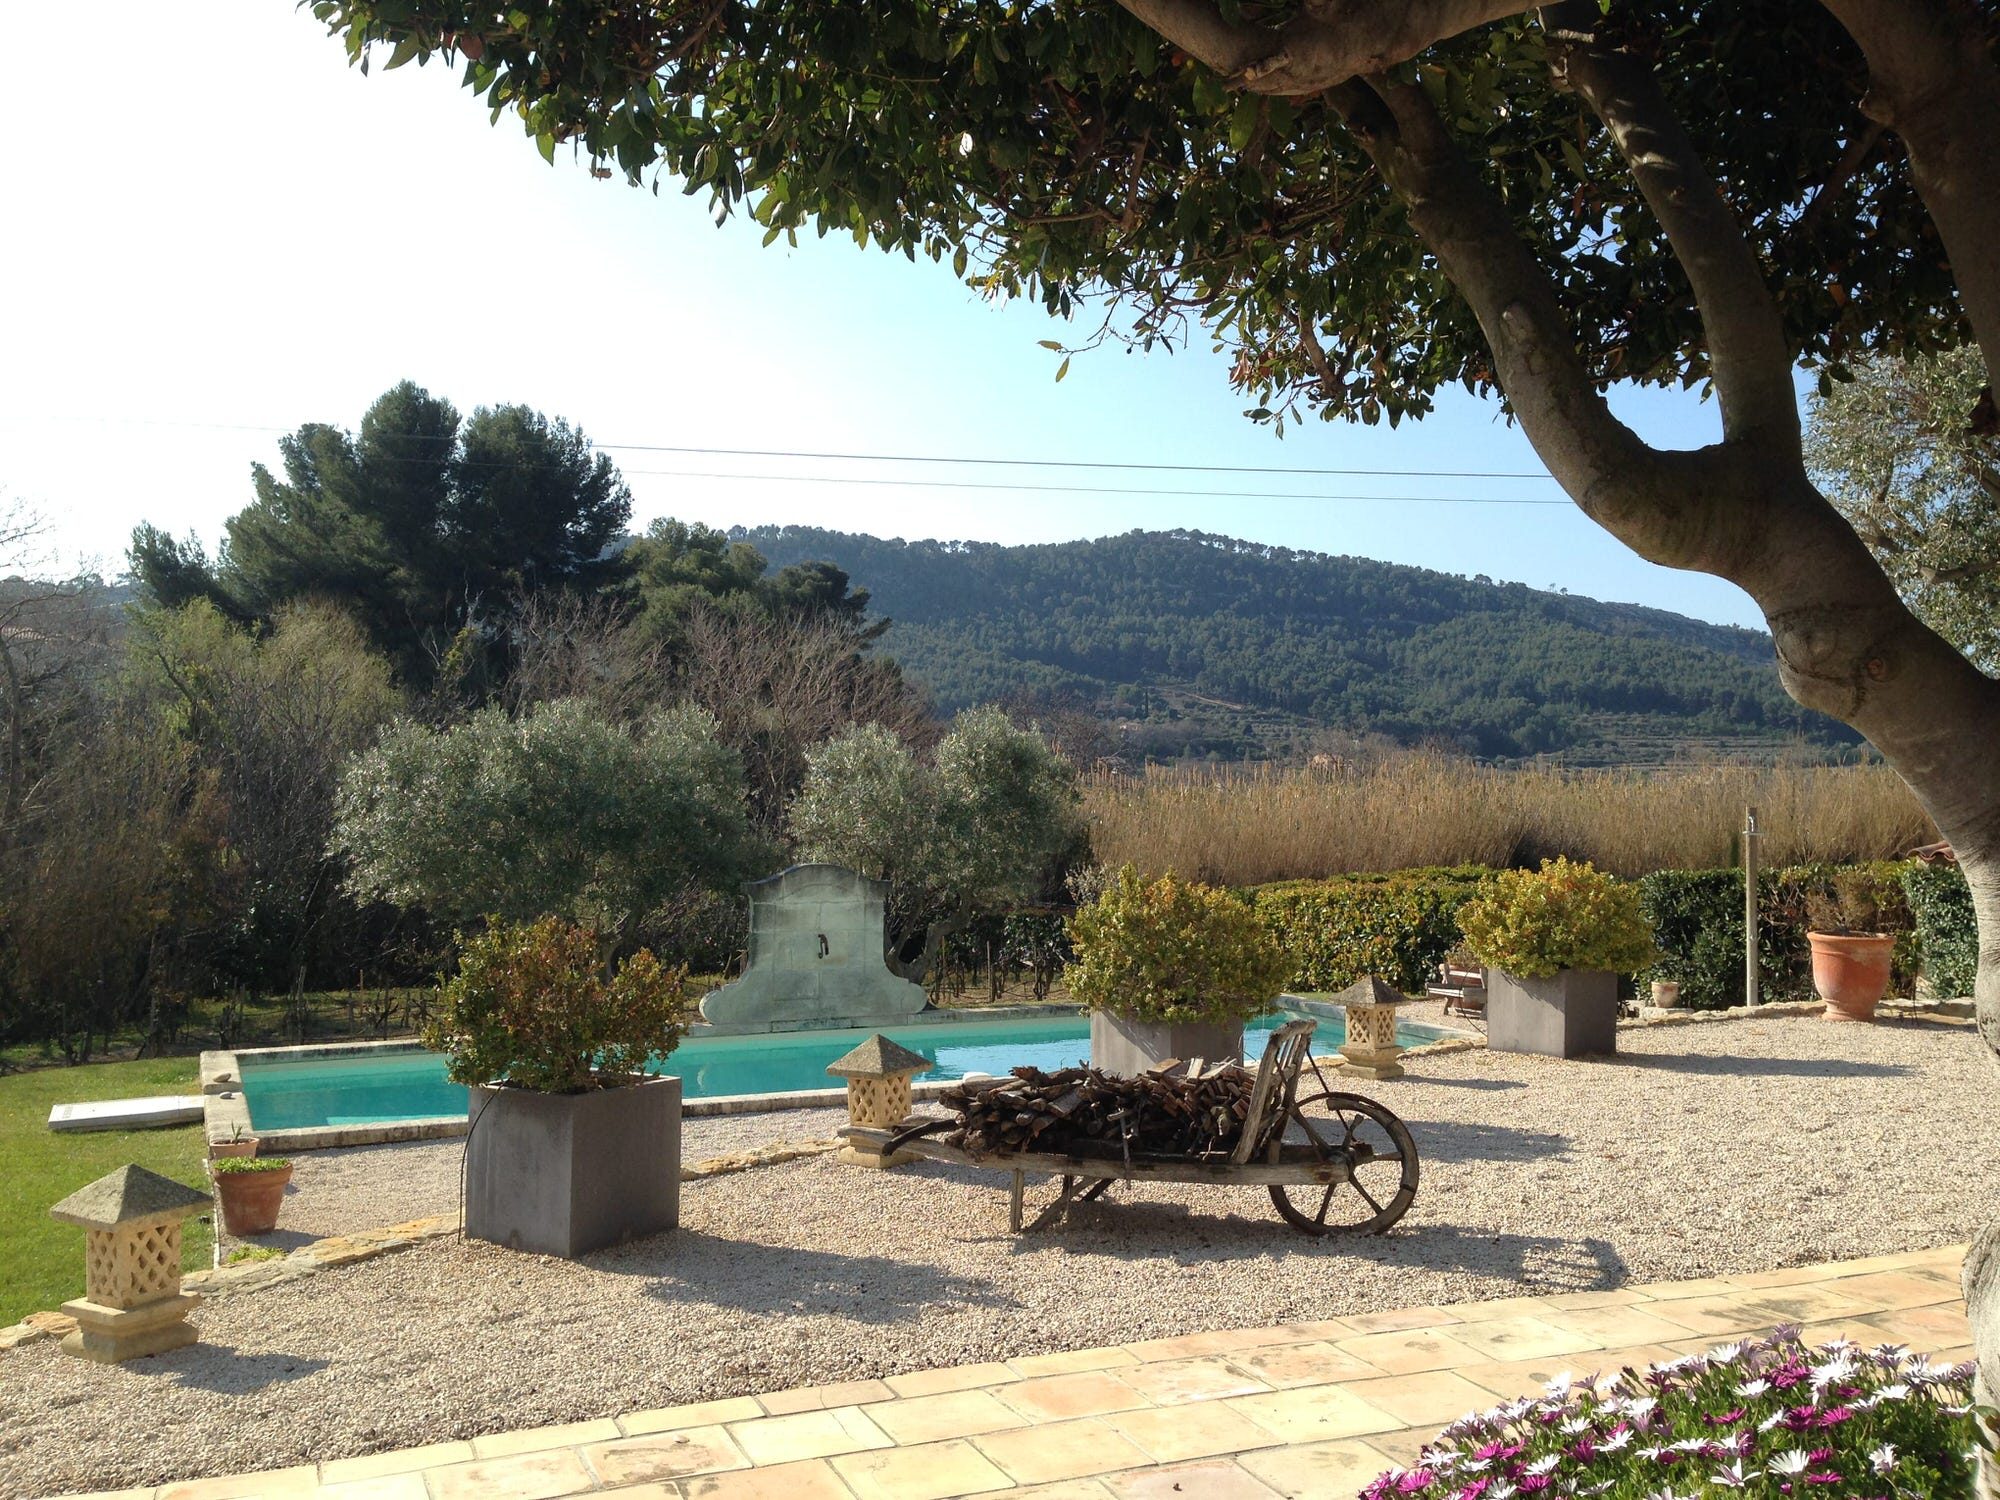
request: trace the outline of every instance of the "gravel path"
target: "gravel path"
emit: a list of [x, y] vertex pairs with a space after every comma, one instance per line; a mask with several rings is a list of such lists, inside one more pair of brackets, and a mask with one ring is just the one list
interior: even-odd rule
[[[1398, 1233], [1368, 1242], [1311, 1241], [1285, 1230], [1255, 1189], [1129, 1188], [1032, 1238], [1007, 1234], [1004, 1177], [930, 1165], [870, 1174], [821, 1157], [686, 1185], [679, 1232], [573, 1264], [447, 1240], [199, 1310], [204, 1345], [122, 1367], [96, 1368], [38, 1342], [0, 1358], [0, 1495], [100, 1488], [323, 1459], [667, 1404], [1019, 1354], [1390, 1307], [1718, 1274], [1956, 1243], [1996, 1215], [1991, 1179], [1969, 1168], [2000, 1153], [1995, 1066], [1966, 1028], [1903, 1020], [1861, 1030], [1800, 1018], [1623, 1032], [1618, 1059], [1570, 1063], [1474, 1051], [1420, 1060], [1423, 1075], [1371, 1089], [1410, 1122], [1425, 1160], [1422, 1192]], [[778, 1138], [799, 1134], [800, 1116], [779, 1116]], [[405, 1157], [368, 1152], [398, 1177]]]
[[[247, 1241], [224, 1235], [223, 1254], [243, 1243], [289, 1250], [326, 1236], [347, 1234], [458, 1210], [464, 1139], [444, 1139], [294, 1154], [294, 1176], [285, 1199], [278, 1231]], [[763, 1144], [830, 1137], [848, 1119], [845, 1110], [816, 1109], [691, 1118], [683, 1122], [683, 1161], [690, 1164]]]

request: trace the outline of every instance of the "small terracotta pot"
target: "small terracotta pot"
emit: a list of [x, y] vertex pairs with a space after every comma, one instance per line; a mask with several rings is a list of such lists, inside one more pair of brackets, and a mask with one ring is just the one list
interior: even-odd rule
[[1674, 1009], [1681, 1007], [1679, 982], [1673, 981], [1652, 981], [1651, 986], [1651, 1003], [1655, 1008]]
[[285, 1189], [292, 1176], [291, 1165], [276, 1169], [252, 1172], [226, 1172], [214, 1174], [225, 1230], [235, 1238], [270, 1233], [277, 1225]]
[[209, 1143], [209, 1158], [213, 1160], [229, 1158], [251, 1158], [255, 1156], [258, 1148], [257, 1137], [248, 1137], [239, 1140]]
[[1871, 1022], [1888, 985], [1895, 939], [1893, 934], [1842, 935], [1808, 932], [1815, 990], [1826, 1003], [1825, 1020], [1844, 1022]]

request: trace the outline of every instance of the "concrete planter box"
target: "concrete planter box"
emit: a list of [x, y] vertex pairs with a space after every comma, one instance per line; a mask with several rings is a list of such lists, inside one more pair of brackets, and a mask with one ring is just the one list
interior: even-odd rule
[[1090, 1059], [1093, 1067], [1118, 1076], [1134, 1076], [1166, 1060], [1204, 1058], [1209, 1063], [1241, 1059], [1243, 1044], [1243, 1024], [1141, 1022], [1103, 1011], [1091, 1011]]
[[1618, 1008], [1616, 975], [1609, 971], [1564, 970], [1548, 978], [1524, 978], [1496, 969], [1489, 972], [1487, 1015], [1489, 1047], [1495, 1050], [1571, 1058], [1585, 1054], [1615, 1054]]
[[681, 1156], [682, 1080], [672, 1076], [646, 1079], [640, 1084], [573, 1095], [544, 1094], [516, 1088], [476, 1086], [469, 1091], [469, 1131], [465, 1165], [465, 1234], [520, 1250], [570, 1258], [677, 1227]]

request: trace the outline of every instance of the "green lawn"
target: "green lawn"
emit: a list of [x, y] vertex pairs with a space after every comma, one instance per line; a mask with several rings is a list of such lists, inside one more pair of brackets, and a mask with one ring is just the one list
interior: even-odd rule
[[[200, 1091], [195, 1057], [33, 1070], [0, 1078], [0, 1224], [0, 1326], [34, 1311], [53, 1308], [83, 1292], [83, 1230], [51, 1220], [48, 1208], [79, 1187], [126, 1163], [135, 1163], [199, 1189], [206, 1186], [203, 1131], [199, 1126], [143, 1131], [56, 1135], [47, 1128], [48, 1113], [55, 1104]], [[184, 1266], [204, 1270], [211, 1260], [212, 1229], [206, 1215], [184, 1224]]]

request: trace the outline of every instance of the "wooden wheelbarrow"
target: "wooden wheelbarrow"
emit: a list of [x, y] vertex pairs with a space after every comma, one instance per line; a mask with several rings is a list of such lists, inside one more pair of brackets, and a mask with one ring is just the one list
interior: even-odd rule
[[[1098, 1199], [1116, 1181], [1152, 1181], [1264, 1186], [1281, 1218], [1305, 1234], [1383, 1233], [1402, 1217], [1415, 1197], [1420, 1171], [1416, 1147], [1404, 1122], [1375, 1100], [1330, 1088], [1309, 1051], [1316, 1022], [1300, 1018], [1275, 1030], [1260, 1061], [1237, 1144], [1229, 1155], [1211, 1157], [1126, 1151], [1115, 1141], [1079, 1141], [1063, 1152], [1004, 1151], [974, 1152], [925, 1138], [956, 1125], [951, 1117], [914, 1118], [893, 1130], [849, 1125], [839, 1133], [885, 1154], [895, 1149], [930, 1160], [1011, 1173], [1010, 1229], [1023, 1231], [1025, 1177], [1031, 1173], [1061, 1178], [1059, 1195], [1025, 1227], [1036, 1230], [1073, 1203]], [[1301, 1074], [1310, 1066], [1318, 1087], [1300, 1097]]]

